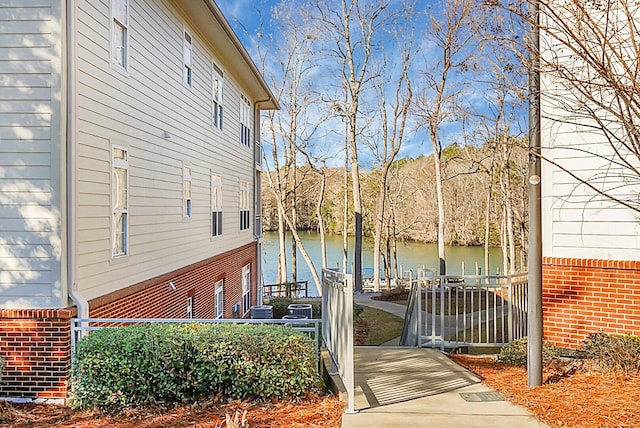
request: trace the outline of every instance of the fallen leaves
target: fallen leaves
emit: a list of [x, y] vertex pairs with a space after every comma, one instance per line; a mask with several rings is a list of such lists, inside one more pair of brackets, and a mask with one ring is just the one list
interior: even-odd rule
[[542, 421], [553, 427], [597, 428], [610, 427], [640, 427], [640, 375], [619, 375], [577, 372], [570, 372], [567, 376], [555, 369], [545, 370], [544, 379], [553, 381], [532, 389], [527, 387], [527, 373], [525, 368], [504, 366], [495, 362], [490, 358], [482, 358], [463, 355], [453, 355], [452, 359], [481, 376], [485, 384], [502, 393], [512, 402], [525, 406]]
[[181, 407], [166, 412], [132, 411], [124, 415], [111, 417], [101, 415], [96, 412], [75, 412], [64, 406], [41, 404], [6, 404], [0, 407], [0, 427], [87, 428], [132, 428], [136, 427], [145, 428], [176, 427], [213, 428], [226, 427], [227, 415], [232, 421], [237, 414], [245, 416], [247, 425], [253, 428], [316, 427], [340, 427], [344, 407], [337, 397], [329, 396], [312, 396], [296, 401], [285, 401], [274, 403], [235, 402], [228, 404], [206, 403], [199, 405]]

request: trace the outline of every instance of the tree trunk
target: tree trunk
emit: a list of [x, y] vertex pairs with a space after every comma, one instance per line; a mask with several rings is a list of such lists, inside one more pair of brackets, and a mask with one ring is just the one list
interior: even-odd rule
[[438, 221], [437, 240], [439, 263], [439, 275], [446, 275], [445, 237], [445, 213], [443, 192], [442, 185], [442, 176], [441, 169], [440, 150], [437, 137], [436, 132], [432, 130], [431, 135], [434, 151], [433, 157], [434, 157], [435, 178], [438, 214]]
[[493, 180], [491, 172], [488, 174], [489, 178], [489, 188], [487, 194], [485, 210], [485, 220], [484, 243], [484, 267], [485, 275], [490, 275], [490, 242], [491, 214], [491, 204], [492, 198]]
[[284, 219], [285, 215], [283, 212], [281, 204], [278, 204], [278, 228], [279, 248], [278, 271], [278, 277], [277, 281], [280, 283], [283, 283], [287, 281], [286, 245], [286, 228]]
[[318, 228], [320, 236], [321, 251], [322, 263], [322, 268], [327, 269], [326, 243], [325, 228], [322, 212], [322, 207], [324, 202], [324, 198], [326, 189], [326, 170], [323, 166], [323, 170], [321, 172], [321, 184], [316, 207], [316, 213], [318, 220]]
[[349, 148], [346, 144], [345, 151], [346, 149], [345, 159], [344, 182], [344, 200], [343, 223], [343, 265], [342, 270], [345, 275], [348, 271], [348, 219], [349, 197], [349, 187], [348, 178], [349, 174], [348, 161], [348, 156]]

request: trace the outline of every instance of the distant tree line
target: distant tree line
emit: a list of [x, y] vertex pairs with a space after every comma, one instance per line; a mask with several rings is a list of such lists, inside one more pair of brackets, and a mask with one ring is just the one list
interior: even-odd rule
[[[503, 248], [505, 254], [509, 254], [509, 229], [513, 230], [512, 239], [518, 259], [514, 261], [517, 266], [524, 266], [527, 236], [527, 153], [525, 140], [512, 138], [510, 142], [489, 142], [480, 148], [451, 144], [442, 152], [443, 190], [447, 222], [445, 230], [446, 245], [482, 246], [487, 242], [489, 246]], [[437, 242], [437, 227], [438, 217], [432, 155], [397, 159], [390, 168], [388, 198], [389, 207], [383, 220], [382, 237], [382, 258], [391, 262], [397, 241], [410, 240], [431, 243]], [[296, 175], [300, 179], [296, 193], [296, 229], [319, 231], [319, 219], [316, 209], [322, 178], [326, 177], [325, 200], [320, 210], [327, 233], [340, 234], [345, 230], [344, 207], [345, 192], [350, 192], [344, 181], [344, 170], [339, 168], [326, 168], [321, 172], [308, 167], [299, 167]], [[375, 219], [377, 198], [379, 194], [379, 167], [360, 171], [362, 187], [363, 217], [363, 233], [372, 238], [376, 230]], [[268, 180], [264, 180], [262, 192], [263, 210], [263, 230], [278, 231], [278, 202], [268, 186]], [[501, 164], [495, 161], [501, 157], [495, 151], [506, 146], [510, 152]], [[353, 234], [353, 222], [349, 215], [346, 225], [346, 233]], [[289, 198], [285, 210], [290, 211], [294, 200]], [[507, 206], [512, 212], [507, 216]]]

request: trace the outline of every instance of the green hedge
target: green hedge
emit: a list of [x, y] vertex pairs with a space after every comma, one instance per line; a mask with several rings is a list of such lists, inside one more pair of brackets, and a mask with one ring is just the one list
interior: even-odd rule
[[95, 408], [108, 413], [118, 413], [128, 408], [176, 403], [187, 403], [212, 397], [227, 399], [242, 399], [247, 398], [265, 400], [302, 396], [318, 388], [317, 357], [313, 344], [304, 336], [285, 326], [261, 325], [195, 324], [148, 324], [104, 329], [92, 333], [78, 343], [71, 379], [73, 406], [77, 408]]

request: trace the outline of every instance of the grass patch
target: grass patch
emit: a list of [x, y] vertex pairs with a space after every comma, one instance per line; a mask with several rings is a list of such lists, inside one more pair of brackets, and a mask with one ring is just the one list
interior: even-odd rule
[[[503, 318], [498, 318], [497, 332], [494, 332], [494, 328], [496, 320], [489, 320], [489, 323], [483, 322], [478, 326], [470, 327], [465, 330], [459, 330], [456, 339], [456, 334], [454, 334], [445, 339], [451, 341], [464, 341], [468, 343], [502, 343], [505, 341], [508, 329], [508, 320], [505, 316], [504, 321], [504, 332], [503, 329]], [[487, 330], [488, 328], [489, 337], [487, 342]]]
[[[487, 303], [489, 310], [496, 306], [500, 306], [505, 303], [499, 294], [482, 290], [468, 288], [466, 292], [461, 289], [453, 289], [444, 293], [444, 316], [475, 312], [487, 309]], [[408, 290], [402, 289], [394, 289], [390, 290], [384, 290], [379, 297], [373, 297], [374, 300], [386, 301], [406, 306], [408, 305]], [[426, 307], [421, 308], [428, 313], [433, 313], [433, 302], [434, 294], [430, 291], [426, 291]], [[436, 292], [435, 297], [435, 315], [441, 315], [441, 296], [440, 292]], [[425, 306], [425, 294], [423, 294], [422, 301], [422, 305]]]
[[364, 345], [369, 346], [378, 346], [391, 340], [401, 335], [404, 321], [402, 318], [384, 311], [364, 306], [364, 310], [359, 316], [366, 321], [367, 329], [368, 333]]

